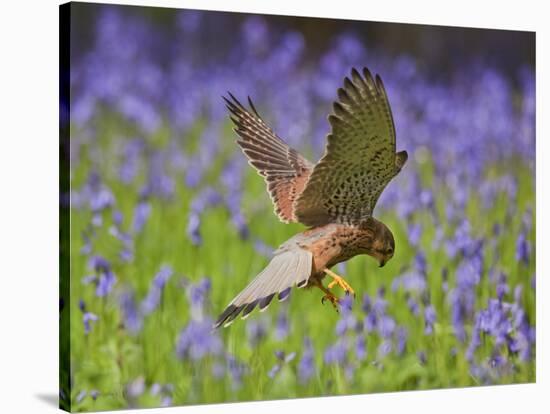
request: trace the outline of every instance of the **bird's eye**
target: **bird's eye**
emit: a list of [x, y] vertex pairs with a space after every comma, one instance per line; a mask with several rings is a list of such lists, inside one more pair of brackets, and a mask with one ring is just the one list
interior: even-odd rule
[[393, 254], [393, 250], [394, 251], [392, 247], [389, 247], [386, 252], [389, 256], [390, 255]]

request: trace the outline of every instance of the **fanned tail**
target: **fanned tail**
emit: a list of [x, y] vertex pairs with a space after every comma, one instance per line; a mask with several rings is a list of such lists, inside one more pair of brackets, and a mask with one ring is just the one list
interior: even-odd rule
[[227, 327], [242, 313], [242, 319], [246, 318], [258, 305], [259, 311], [265, 311], [274, 297], [278, 295], [279, 302], [287, 299], [293, 286], [301, 287], [305, 286], [311, 273], [313, 257], [312, 253], [299, 247], [289, 250], [285, 250], [277, 253], [263, 271], [256, 276], [243, 291], [235, 297], [221, 314], [212, 327], [217, 328], [221, 326]]

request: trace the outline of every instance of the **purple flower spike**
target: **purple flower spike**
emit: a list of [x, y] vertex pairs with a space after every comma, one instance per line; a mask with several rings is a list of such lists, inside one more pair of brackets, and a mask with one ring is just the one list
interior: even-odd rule
[[516, 246], [516, 259], [523, 264], [528, 265], [530, 260], [531, 248], [531, 243], [527, 240], [524, 232], [521, 232], [517, 239]]
[[145, 382], [144, 378], [140, 376], [133, 381], [127, 385], [126, 389], [128, 396], [132, 398], [136, 398], [140, 396], [144, 393], [145, 389]]
[[324, 360], [326, 364], [335, 364], [339, 365], [343, 364], [346, 360], [347, 356], [347, 347], [346, 343], [343, 339], [339, 339], [337, 343], [327, 348], [324, 355]]
[[124, 320], [124, 325], [127, 330], [132, 334], [136, 334], [141, 331], [142, 325], [142, 318], [137, 309], [135, 303], [134, 299], [134, 295], [132, 291], [124, 291], [120, 296], [119, 301]]
[[254, 348], [260, 344], [266, 337], [268, 332], [267, 327], [264, 321], [256, 319], [247, 323], [246, 330], [249, 343]]
[[199, 361], [210, 355], [220, 355], [223, 350], [223, 344], [216, 331], [212, 331], [212, 321], [207, 318], [199, 321], [195, 320], [190, 321], [180, 334], [177, 341], [176, 350], [178, 357], [184, 359], [188, 359], [192, 361]]
[[406, 328], [402, 327], [398, 327], [396, 333], [396, 353], [397, 355], [401, 355], [404, 353], [407, 341], [408, 335]]
[[96, 322], [99, 318], [94, 314], [90, 312], [85, 312], [83, 316], [83, 322], [85, 329], [85, 335], [89, 334], [91, 330], [91, 322]]
[[147, 315], [153, 312], [158, 306], [160, 302], [162, 294], [162, 290], [172, 274], [172, 270], [170, 266], [163, 266], [159, 272], [155, 276], [152, 281], [150, 289], [147, 295], [143, 301], [141, 305], [141, 309], [144, 315]]
[[277, 364], [272, 367], [272, 369], [268, 372], [268, 376], [271, 378], [274, 378], [279, 371], [280, 371], [282, 367], [281, 364]]
[[367, 356], [366, 341], [365, 336], [361, 335], [357, 336], [355, 352], [356, 353], [356, 357], [359, 361], [363, 361], [366, 357]]
[[276, 321], [275, 328], [275, 332], [274, 334], [276, 339], [280, 341], [285, 339], [289, 335], [290, 326], [288, 317], [287, 312], [283, 311], [278, 314]]
[[392, 346], [392, 341], [388, 339], [384, 339], [380, 344], [377, 351], [378, 355], [378, 358], [383, 358], [389, 354], [392, 350], [393, 344]]
[[146, 200], [141, 200], [137, 205], [134, 210], [134, 214], [133, 229], [134, 233], [139, 234], [142, 230], [150, 215], [151, 209], [150, 203]]
[[171, 267], [167, 265], [164, 265], [153, 279], [153, 283], [157, 288], [162, 289], [167, 282], [170, 278], [173, 272]]
[[112, 272], [110, 264], [107, 260], [100, 256], [92, 256], [89, 261], [89, 267], [93, 268], [98, 275], [97, 278], [90, 279], [90, 281], [95, 281], [97, 285], [96, 286], [96, 294], [99, 298], [105, 296], [111, 292], [115, 283], [116, 283], [116, 278], [113, 272]]
[[302, 356], [298, 366], [298, 374], [300, 382], [303, 384], [307, 383], [313, 376], [315, 372], [314, 357], [314, 353], [311, 341], [308, 337], [304, 340], [304, 344]]
[[96, 294], [99, 298], [105, 296], [111, 292], [115, 283], [116, 283], [116, 279], [113, 273], [110, 270], [109, 272], [100, 274], [99, 279], [96, 290]]
[[247, 370], [246, 366], [238, 361], [234, 356], [230, 355], [227, 358], [227, 369], [230, 374], [232, 381], [231, 383], [234, 390], [236, 390], [240, 388], [242, 384], [242, 378]]
[[384, 316], [380, 318], [378, 325], [378, 331], [380, 335], [384, 338], [390, 338], [393, 334], [395, 330], [396, 326], [396, 324], [395, 320], [391, 317], [387, 315], [384, 315]]
[[436, 321], [436, 312], [434, 306], [430, 304], [425, 307], [424, 311], [425, 327], [425, 331], [424, 331], [426, 335], [431, 335], [433, 332], [433, 327]]
[[204, 312], [204, 308], [206, 304], [206, 301], [211, 289], [211, 280], [207, 277], [203, 277], [200, 281], [195, 284], [188, 285], [187, 293], [188, 299], [190, 302], [192, 312], [199, 320]]

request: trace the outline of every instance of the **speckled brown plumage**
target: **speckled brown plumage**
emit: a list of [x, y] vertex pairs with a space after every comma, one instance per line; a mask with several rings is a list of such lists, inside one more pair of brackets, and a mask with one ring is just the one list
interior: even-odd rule
[[[407, 160], [407, 153], [403, 151], [396, 153], [395, 127], [387, 95], [381, 79], [377, 74], [374, 79], [366, 67], [362, 75], [353, 68], [350, 78], [344, 78], [344, 87], [338, 90], [338, 101], [333, 104], [333, 113], [328, 117], [332, 130], [328, 136], [325, 154], [315, 166], [288, 145], [265, 124], [249, 98], [250, 112], [231, 94], [225, 100], [239, 138], [237, 142], [252, 165], [265, 180], [278, 218], [284, 222], [299, 222], [311, 227], [283, 243], [275, 252], [273, 258], [267, 266], [226, 308], [213, 326], [229, 325], [240, 313], [245, 319], [256, 307], [264, 311], [276, 295], [279, 300], [286, 300], [292, 287], [317, 286], [335, 306], [339, 300], [329, 290], [339, 284], [347, 293], [354, 292], [347, 282], [329, 270], [335, 265], [360, 254], [371, 255], [382, 266], [393, 256], [395, 247], [392, 233], [384, 224], [372, 217], [373, 210], [380, 195], [390, 180], [398, 174]], [[327, 274], [334, 280], [325, 287], [321, 282]]]

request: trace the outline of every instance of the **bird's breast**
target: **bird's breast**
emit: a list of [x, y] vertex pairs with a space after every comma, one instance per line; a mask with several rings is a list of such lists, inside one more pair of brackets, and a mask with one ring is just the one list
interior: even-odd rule
[[324, 275], [323, 269], [330, 268], [338, 263], [348, 260], [356, 255], [361, 253], [357, 246], [358, 237], [354, 228], [347, 226], [333, 224], [315, 229], [308, 230], [311, 242], [302, 246], [313, 253], [313, 264], [312, 275]]

